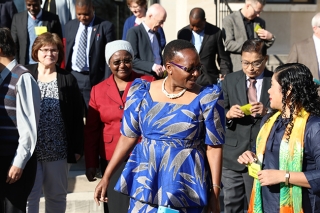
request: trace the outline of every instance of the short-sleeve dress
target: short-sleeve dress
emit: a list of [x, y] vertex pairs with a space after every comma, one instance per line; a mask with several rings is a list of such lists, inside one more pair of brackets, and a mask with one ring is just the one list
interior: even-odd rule
[[223, 144], [225, 131], [225, 119], [223, 97], [220, 87], [214, 85], [207, 87], [203, 87], [197, 97], [189, 104], [178, 104], [153, 101], [149, 93], [150, 83], [141, 79], [137, 79], [133, 82], [128, 94], [121, 129], [121, 134], [128, 137], [137, 137], [142, 136], [142, 141], [136, 145], [114, 189], [131, 197], [129, 212], [157, 212], [158, 206], [170, 206], [182, 212], [202, 212], [207, 203], [208, 187], [210, 183], [208, 172], [208, 167], [205, 152], [205, 145], [209, 145], [213, 146]]

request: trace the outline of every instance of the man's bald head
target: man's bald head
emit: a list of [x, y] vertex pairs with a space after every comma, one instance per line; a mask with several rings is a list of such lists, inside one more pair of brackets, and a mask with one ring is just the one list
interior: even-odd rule
[[167, 14], [165, 9], [159, 4], [152, 4], [148, 9], [146, 15], [145, 23], [151, 30], [156, 31], [157, 31], [160, 26], [161, 28], [166, 19]]
[[86, 6], [90, 7], [93, 6], [92, 0], [76, 0], [75, 6], [77, 6], [81, 7]]
[[205, 20], [205, 11], [201, 8], [194, 8], [190, 11], [189, 18], [196, 19]]
[[189, 19], [190, 29], [195, 32], [197, 33], [201, 33], [204, 30], [206, 22], [205, 15], [205, 13], [203, 9], [201, 8], [193, 8], [190, 12]]

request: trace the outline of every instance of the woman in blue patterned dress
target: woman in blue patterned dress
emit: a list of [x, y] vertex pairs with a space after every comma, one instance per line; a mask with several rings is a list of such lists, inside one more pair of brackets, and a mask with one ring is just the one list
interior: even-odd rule
[[[94, 197], [96, 202], [107, 202], [106, 191], [111, 176], [124, 159], [131, 153], [130, 157], [115, 188], [116, 191], [126, 194], [131, 197], [128, 212], [157, 212], [160, 206], [169, 206], [179, 212], [192, 213], [209, 212], [220, 213], [219, 200], [221, 171], [222, 145], [224, 141], [224, 117], [223, 98], [221, 89], [215, 85], [204, 87], [197, 85], [196, 81], [202, 70], [198, 53], [191, 43], [183, 40], [174, 40], [167, 45], [164, 51], [164, 63], [169, 76], [164, 79], [156, 81], [150, 83], [140, 79], [134, 81], [128, 93], [121, 129], [121, 135], [115, 151], [102, 179], [96, 188]], [[140, 136], [142, 136], [142, 141], [137, 143]]]

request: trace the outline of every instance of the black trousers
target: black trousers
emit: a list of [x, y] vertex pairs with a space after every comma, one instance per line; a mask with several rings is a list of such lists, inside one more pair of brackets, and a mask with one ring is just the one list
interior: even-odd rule
[[6, 183], [7, 176], [14, 156], [0, 156], [0, 213], [25, 213], [26, 209], [27, 199], [33, 187], [35, 179], [36, 173], [37, 163], [35, 155], [30, 158], [30, 159], [27, 163], [23, 171], [21, 178], [17, 181], [15, 183], [11, 184]]
[[[130, 199], [129, 196], [122, 194], [114, 190], [114, 187], [118, 180], [125, 166], [126, 162], [123, 162], [118, 169], [114, 174], [111, 179], [107, 190], [108, 203], [104, 203], [104, 213], [126, 213], [128, 212], [129, 204]], [[101, 171], [102, 175], [103, 175], [108, 164], [108, 160], [100, 159], [100, 163]]]
[[85, 72], [81, 73], [76, 71], [72, 71], [73, 76], [77, 79], [77, 84], [78, 82], [79, 89], [82, 94], [86, 111], [88, 108], [88, 106], [90, 98], [91, 86], [89, 72]]

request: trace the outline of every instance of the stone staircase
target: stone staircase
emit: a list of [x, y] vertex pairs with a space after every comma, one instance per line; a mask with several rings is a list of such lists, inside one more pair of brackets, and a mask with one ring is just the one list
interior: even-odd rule
[[269, 58], [267, 62], [267, 67], [270, 71], [274, 71], [278, 66], [283, 64], [286, 63], [288, 55], [282, 54], [271, 54], [270, 53]]

